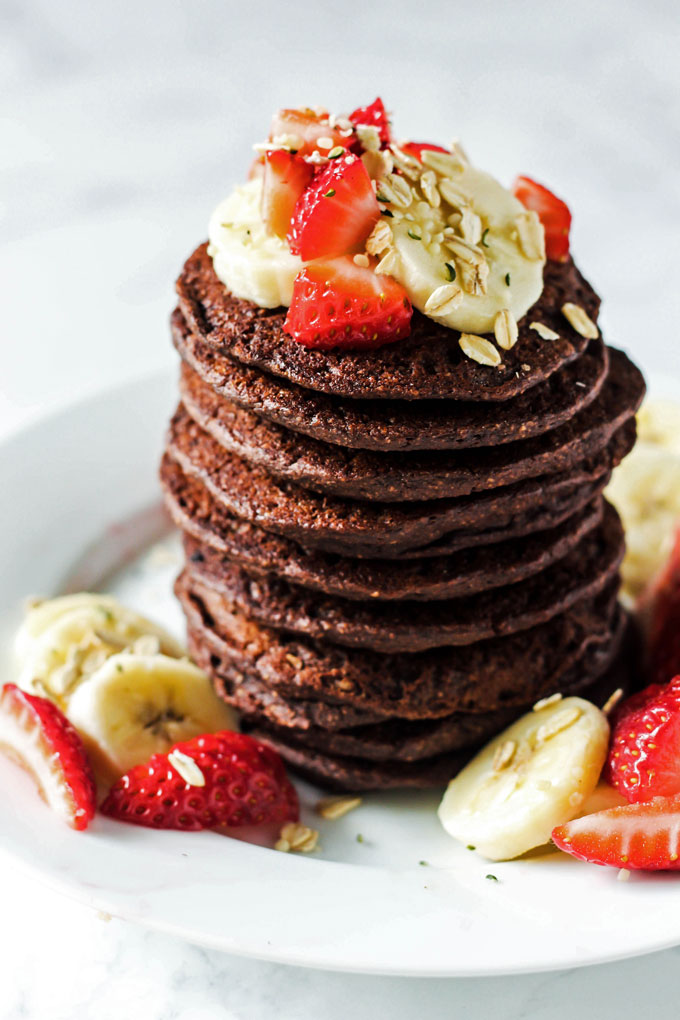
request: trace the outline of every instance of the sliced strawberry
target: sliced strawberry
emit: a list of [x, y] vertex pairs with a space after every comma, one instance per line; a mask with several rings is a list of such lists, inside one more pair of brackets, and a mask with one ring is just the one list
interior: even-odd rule
[[648, 624], [647, 640], [648, 644], [648, 675], [651, 682], [665, 684], [680, 671], [680, 528], [678, 528], [673, 549], [667, 563], [646, 600], [647, 604], [644, 609]]
[[358, 108], [351, 113], [349, 117], [350, 121], [356, 126], [361, 125], [373, 126], [378, 129], [382, 148], [389, 145], [391, 141], [391, 136], [389, 120], [382, 101], [379, 96], [370, 105]]
[[299, 141], [298, 154], [303, 156], [310, 155], [319, 148], [318, 141], [321, 139], [331, 143], [320, 149], [325, 155], [336, 146], [348, 147], [353, 138], [345, 136], [339, 128], [330, 126], [328, 116], [309, 109], [281, 109], [274, 117], [271, 128], [270, 140], [285, 136]]
[[670, 683], [663, 685], [654, 684], [630, 698], [620, 706], [615, 716], [607, 767], [609, 780], [631, 803], [647, 801], [658, 795], [668, 796], [680, 793], [680, 676], [676, 676]]
[[421, 142], [416, 142], [410, 141], [401, 146], [402, 151], [411, 156], [421, 161], [423, 150], [433, 151], [446, 153], [450, 151], [436, 144]]
[[79, 735], [57, 706], [47, 699], [26, 693], [13, 684], [5, 684], [0, 693], [0, 747], [33, 775], [46, 802], [74, 829], [84, 830], [94, 816], [96, 808], [96, 788], [91, 768]]
[[285, 238], [298, 200], [311, 181], [314, 174], [313, 167], [300, 156], [294, 155], [287, 150], [269, 150], [265, 156], [263, 188], [262, 193], [262, 219], [269, 230], [280, 237]]
[[327, 257], [332, 257], [359, 250], [381, 215], [370, 177], [361, 159], [352, 153], [331, 161], [317, 174], [296, 205], [288, 236], [288, 241], [291, 252], [299, 255], [305, 261]]
[[283, 763], [278, 753], [267, 745], [244, 734], [224, 731], [194, 738], [177, 744], [167, 753], [153, 755], [147, 763], [133, 768], [113, 785], [101, 807], [104, 813], [118, 820], [159, 829], [179, 829], [190, 831], [227, 826], [257, 825], [273, 822], [296, 821], [300, 815], [297, 793], [287, 777]]
[[262, 177], [264, 173], [264, 164], [265, 158], [262, 153], [254, 158], [250, 166], [248, 174], [248, 180], [258, 179]]
[[646, 803], [617, 807], [578, 818], [554, 829], [552, 835], [553, 842], [562, 850], [581, 860], [619, 868], [649, 870], [677, 870], [680, 866], [680, 795], [670, 797], [658, 797]]
[[544, 186], [525, 176], [518, 176], [515, 181], [512, 189], [515, 196], [526, 208], [537, 213], [544, 227], [547, 259], [561, 261], [567, 260], [569, 252], [569, 234], [571, 222], [571, 214], [567, 205]]
[[302, 345], [316, 349], [347, 348], [361, 349], [377, 347], [400, 340], [409, 334], [412, 309], [405, 289], [389, 276], [377, 275], [372, 269], [356, 266], [350, 257], [342, 257], [322, 263], [309, 264], [295, 279], [292, 300], [283, 329]]

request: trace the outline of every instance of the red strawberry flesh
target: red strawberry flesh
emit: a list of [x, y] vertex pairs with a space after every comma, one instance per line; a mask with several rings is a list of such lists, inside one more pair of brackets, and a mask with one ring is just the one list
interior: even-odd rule
[[607, 771], [609, 781], [632, 803], [648, 801], [657, 796], [680, 793], [680, 676], [676, 676], [668, 685], [652, 685], [621, 704], [614, 717]]
[[450, 150], [435, 144], [424, 142], [407, 142], [401, 147], [403, 152], [421, 161], [422, 161], [422, 153], [424, 150], [446, 153]]
[[[115, 819], [153, 828], [195, 831], [209, 828], [260, 825], [298, 820], [299, 808], [297, 794], [286, 774], [282, 760], [271, 747], [244, 734], [224, 731], [197, 737], [177, 744], [166, 754], [156, 754], [145, 764], [136, 766], [113, 785], [101, 807], [102, 812]], [[175, 750], [192, 759], [202, 774], [204, 785], [193, 785], [179, 772], [172, 759]]]
[[350, 349], [375, 348], [401, 339], [409, 334], [412, 311], [405, 289], [389, 276], [375, 274], [374, 269], [357, 266], [349, 256], [314, 264], [308, 266], [296, 277], [291, 304], [284, 325], [284, 330], [302, 345], [317, 349], [345, 348]]
[[297, 201], [313, 178], [313, 168], [300, 157], [282, 149], [268, 151], [265, 156], [262, 198], [262, 219], [269, 230], [280, 237], [286, 236]]
[[[310, 155], [317, 150], [326, 154], [338, 145], [347, 148], [352, 139], [343, 135], [340, 129], [331, 127], [327, 116], [308, 109], [281, 109], [274, 117], [271, 128], [270, 141], [278, 138], [295, 139], [299, 147], [295, 150], [300, 156]], [[319, 139], [330, 144], [320, 148]]]
[[296, 205], [288, 235], [288, 241], [291, 252], [300, 256], [305, 261], [336, 256], [359, 250], [381, 215], [370, 177], [361, 159], [352, 153], [331, 161], [316, 175], [312, 183], [303, 193]]
[[561, 261], [567, 260], [569, 252], [569, 234], [571, 222], [571, 214], [567, 205], [544, 186], [526, 176], [518, 176], [513, 185], [513, 194], [527, 209], [535, 211], [544, 227], [547, 259]]
[[13, 684], [6, 684], [0, 692], [0, 747], [33, 775], [46, 802], [74, 829], [84, 830], [94, 816], [96, 808], [96, 790], [92, 770], [79, 735], [57, 706], [47, 699], [26, 693]]
[[670, 797], [657, 797], [646, 803], [630, 804], [584, 816], [556, 828], [552, 834], [553, 842], [562, 850], [581, 860], [596, 864], [635, 870], [677, 870], [680, 866], [680, 795]]
[[654, 683], [665, 684], [673, 677], [680, 673], [680, 528], [678, 528], [673, 549], [666, 565], [655, 583], [645, 611], [649, 621], [648, 630], [648, 669], [649, 679]]
[[351, 113], [349, 119], [356, 126], [360, 125], [376, 127], [380, 135], [381, 148], [390, 144], [391, 138], [389, 120], [382, 101], [379, 96], [370, 105], [358, 108]]

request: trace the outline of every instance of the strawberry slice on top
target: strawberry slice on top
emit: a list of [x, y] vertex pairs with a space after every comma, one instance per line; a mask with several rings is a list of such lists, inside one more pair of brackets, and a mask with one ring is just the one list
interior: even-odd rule
[[654, 684], [623, 702], [615, 715], [607, 767], [608, 780], [632, 803], [651, 800], [654, 796], [680, 794], [680, 676], [677, 676], [666, 685]]
[[409, 334], [412, 310], [406, 290], [390, 276], [376, 274], [372, 268], [358, 267], [350, 256], [310, 264], [296, 277], [291, 304], [284, 325], [284, 331], [304, 346], [317, 349], [341, 348], [346, 349], [375, 348], [404, 338]]
[[558, 848], [581, 860], [596, 864], [636, 870], [676, 870], [680, 868], [680, 794], [672, 797], [657, 797], [646, 803], [624, 805], [578, 818], [554, 829], [552, 835], [553, 841]]
[[380, 216], [380, 210], [369, 174], [360, 158], [351, 153], [332, 160], [317, 173], [312, 183], [302, 194], [296, 205], [288, 234], [288, 241], [291, 252], [300, 256], [304, 262], [359, 251]]
[[349, 115], [349, 119], [355, 126], [362, 125], [376, 127], [378, 130], [382, 147], [389, 145], [391, 141], [391, 134], [389, 120], [382, 100], [379, 96], [370, 105], [358, 108]]
[[0, 693], [0, 748], [33, 775], [44, 798], [50, 807], [57, 812], [68, 825], [77, 830], [84, 830], [94, 816], [96, 808], [96, 788], [91, 767], [79, 735], [57, 706], [48, 699], [26, 693], [13, 684], [5, 684]]
[[344, 134], [340, 128], [330, 126], [328, 116], [309, 109], [280, 109], [273, 119], [270, 132], [270, 140], [285, 139], [289, 142], [295, 142], [297, 155], [308, 156], [317, 150], [326, 154], [338, 146], [348, 148], [352, 138]]
[[274, 149], [265, 153], [264, 163], [262, 201], [262, 219], [268, 230], [282, 238], [286, 237], [297, 201], [310, 183], [314, 174], [313, 167], [300, 156], [283, 149]]
[[569, 254], [569, 235], [571, 223], [571, 214], [567, 205], [544, 186], [526, 176], [518, 176], [513, 185], [512, 191], [516, 198], [528, 209], [536, 212], [544, 228], [547, 259], [555, 261], [565, 261]]
[[422, 162], [422, 152], [425, 150], [446, 153], [450, 151], [445, 148], [432, 143], [410, 141], [401, 146], [402, 151]]

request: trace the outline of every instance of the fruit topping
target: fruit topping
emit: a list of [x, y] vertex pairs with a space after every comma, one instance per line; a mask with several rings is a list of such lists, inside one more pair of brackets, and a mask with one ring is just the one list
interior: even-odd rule
[[326, 155], [338, 146], [347, 148], [353, 134], [352, 130], [344, 131], [338, 127], [332, 127], [327, 114], [309, 109], [281, 109], [274, 117], [271, 128], [270, 141], [283, 145], [291, 151], [303, 156], [311, 156], [315, 151]]
[[331, 160], [317, 175], [312, 183], [304, 192], [296, 204], [288, 236], [290, 251], [306, 261], [340, 255], [359, 250], [380, 217], [380, 211], [369, 175], [361, 159], [352, 153]]
[[529, 177], [518, 176], [513, 185], [513, 194], [526, 208], [537, 213], [545, 231], [545, 240], [547, 259], [561, 261], [566, 260], [569, 254], [569, 234], [571, 222], [571, 214], [567, 205], [549, 190]]
[[675, 530], [675, 542], [667, 562], [644, 602], [644, 611], [647, 623], [648, 667], [648, 677], [654, 683], [666, 683], [680, 672], [680, 524]]
[[424, 150], [436, 152], [447, 153], [446, 149], [433, 143], [421, 142], [416, 142], [410, 141], [401, 146], [402, 151], [408, 155], [422, 161], [422, 153]]
[[[361, 126], [373, 127], [377, 129], [381, 148], [390, 144], [391, 137], [389, 120], [382, 100], [379, 96], [370, 105], [358, 108], [348, 116], [357, 129]], [[358, 132], [360, 141], [362, 132]]]
[[96, 807], [96, 791], [92, 771], [80, 738], [74, 728], [56, 705], [47, 699], [26, 693], [13, 684], [6, 684], [0, 692], [0, 747], [33, 775], [46, 802], [75, 830], [85, 830], [94, 816]]
[[318, 349], [341, 348], [371, 348], [394, 342], [409, 334], [412, 310], [405, 289], [390, 277], [377, 274], [372, 268], [356, 265], [351, 257], [347, 256], [309, 265], [296, 277], [292, 300], [283, 329], [302, 345]]
[[609, 780], [630, 803], [648, 801], [659, 795], [667, 796], [680, 793], [680, 675], [666, 684], [653, 684], [623, 702], [616, 711], [607, 769]]
[[298, 821], [299, 805], [296, 791], [287, 777], [282, 760], [271, 747], [246, 735], [230, 732], [222, 732], [203, 736], [176, 745], [169, 753], [154, 755], [146, 764], [135, 767], [114, 784], [101, 807], [102, 812], [118, 820], [159, 829], [199, 830], [224, 826], [237, 826]]
[[265, 154], [264, 175], [262, 194], [262, 218], [267, 229], [282, 238], [286, 237], [297, 201], [310, 183], [314, 174], [313, 167], [300, 156], [283, 149], [270, 150]]
[[577, 815], [595, 788], [607, 753], [609, 726], [603, 713], [591, 703], [576, 697], [545, 699], [488, 744], [450, 783], [439, 808], [439, 818], [447, 832], [465, 845], [471, 845], [491, 860], [511, 859], [535, 847], [548, 843], [553, 828]]
[[680, 868], [680, 794], [672, 797], [657, 797], [646, 803], [630, 804], [584, 816], [555, 828], [552, 834], [553, 841], [560, 849], [583, 861], [626, 869], [661, 870], [674, 870]]

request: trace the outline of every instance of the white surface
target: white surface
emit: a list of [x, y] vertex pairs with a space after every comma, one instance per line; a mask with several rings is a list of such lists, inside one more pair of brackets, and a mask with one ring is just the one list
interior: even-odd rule
[[[0, 166], [2, 318], [0, 322], [0, 429], [7, 432], [19, 422], [85, 391], [173, 362], [164, 322], [172, 302], [171, 282], [183, 257], [204, 233], [209, 210], [249, 162], [249, 146], [278, 104], [318, 101], [339, 107], [372, 99], [378, 89], [397, 116], [397, 131], [435, 139], [459, 133], [476, 159], [506, 180], [519, 169], [552, 184], [573, 205], [576, 258], [604, 296], [608, 335], [656, 369], [677, 361], [678, 290], [674, 277], [680, 254], [678, 14], [672, 1], [540, 3], [346, 3], [341, 5], [261, 3], [81, 2], [4, 3], [0, 3]], [[403, 1017], [460, 1015], [546, 1018], [639, 1016], [674, 1017], [677, 952], [568, 974], [490, 980], [418, 981], [323, 975], [204, 952], [119, 922], [103, 925], [85, 910], [33, 886], [9, 867], [0, 872], [3, 912], [0, 1017], [55, 1020], [74, 1017], [192, 1018]]]

